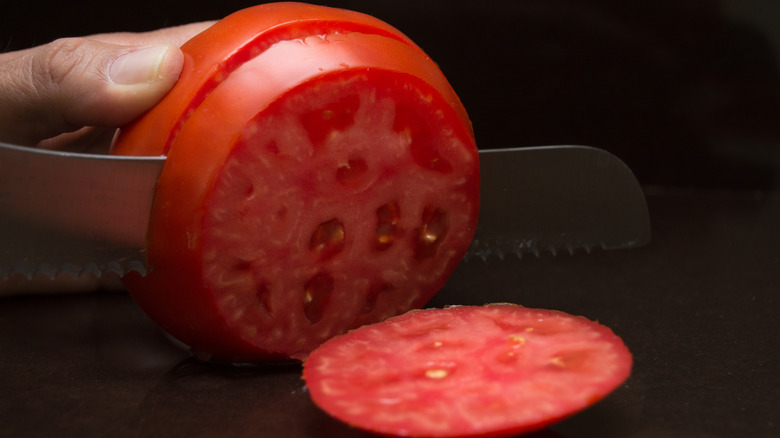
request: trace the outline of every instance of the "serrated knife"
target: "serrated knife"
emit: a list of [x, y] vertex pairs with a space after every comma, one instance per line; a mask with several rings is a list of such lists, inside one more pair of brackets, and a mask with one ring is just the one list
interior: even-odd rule
[[[130, 271], [146, 274], [145, 239], [157, 179], [165, 163], [165, 157], [134, 157], [73, 153], [29, 148], [0, 143], [0, 278], [6, 279], [13, 273], [31, 278], [40, 274], [52, 278], [64, 272], [77, 277], [90, 272], [99, 277], [107, 271], [122, 275]], [[543, 146], [480, 151], [481, 181], [481, 209], [476, 236], [466, 258], [514, 255], [573, 252], [581, 248], [588, 252], [595, 247], [607, 249], [636, 247], [646, 244], [650, 238], [650, 222], [643, 192], [632, 172], [622, 161], [607, 151], [587, 146]]]

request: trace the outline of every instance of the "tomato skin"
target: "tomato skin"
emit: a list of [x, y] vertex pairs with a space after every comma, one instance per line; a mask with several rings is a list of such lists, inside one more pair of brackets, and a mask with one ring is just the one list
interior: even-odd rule
[[[222, 19], [206, 31], [207, 37], [195, 37], [183, 45], [184, 63], [181, 77], [168, 96], [145, 116], [135, 121], [124, 130], [123, 136], [114, 146], [115, 153], [125, 155], [157, 155], [168, 152], [170, 136], [149, 138], [146, 132], [175, 132], [182, 116], [194, 105], [199, 104], [212, 89], [228, 74], [244, 62], [277, 41], [288, 40], [321, 32], [348, 31], [376, 34], [401, 41], [427, 57], [415, 43], [389, 24], [368, 15], [348, 10], [291, 2], [281, 2], [264, 4], [238, 11]], [[457, 96], [443, 77], [434, 79], [435, 85], [459, 113], [464, 122], [470, 125], [468, 117]], [[404, 66], [413, 70], [421, 65], [413, 60]]]
[[623, 342], [608, 328], [592, 321], [557, 311], [527, 308], [512, 304], [493, 304], [484, 306], [456, 306], [443, 309], [417, 310], [334, 337], [312, 352], [304, 363], [303, 375], [313, 401], [326, 412], [353, 426], [376, 433], [398, 436], [445, 437], [510, 436], [544, 428], [592, 405], [618, 387], [630, 376], [633, 357]]
[[[259, 329], [230, 319], [244, 310], [240, 305], [224, 301], [232, 295], [214, 284], [213, 263], [211, 254], [223, 251], [213, 236], [214, 212], [219, 206], [214, 193], [226, 177], [224, 169], [238, 158], [240, 148], [247, 149], [248, 129], [277, 112], [281, 102], [324, 84], [356, 79], [370, 88], [392, 83], [411, 89], [408, 99], [416, 93], [427, 96], [421, 104], [437, 107], [430, 120], [436, 119], [434, 132], [444, 132], [460, 146], [441, 151], [457, 164], [463, 161], [456, 173], [465, 181], [457, 191], [470, 202], [451, 210], [462, 210], [461, 236], [449, 238], [447, 259], [434, 279], [422, 286], [419, 297], [410, 293], [404, 304], [387, 306], [394, 314], [422, 305], [442, 286], [468, 246], [476, 224], [479, 173], [473, 136], [464, 108], [436, 65], [410, 40], [385, 23], [355, 12], [294, 3], [265, 4], [230, 15], [183, 46], [185, 66], [180, 80], [162, 102], [120, 133], [112, 152], [129, 155], [168, 155], [167, 163], [158, 182], [148, 236], [148, 259], [151, 271], [147, 277], [129, 275], [124, 281], [137, 303], [161, 327], [205, 357], [213, 356], [234, 361], [254, 361], [303, 357], [323, 340], [315, 336], [298, 346], [288, 345], [293, 342], [265, 342], [263, 333], [246, 334]], [[328, 336], [389, 316], [378, 311], [366, 316], [354, 312], [324, 332]], [[327, 260], [311, 262], [325, 266], [326, 272], [305, 274], [299, 285], [303, 291], [318, 278], [332, 282], [343, 281], [337, 274], [338, 269]], [[329, 303], [318, 299], [305, 306], [307, 312], [296, 311], [299, 319], [308, 318], [314, 328], [327, 325], [318, 322]], [[240, 292], [244, 304], [248, 295], [257, 294], [259, 301], [279, 301], [262, 290], [266, 284], [257, 279], [250, 290]], [[367, 301], [374, 302], [373, 291], [386, 289], [381, 281], [369, 288]], [[369, 161], [343, 157], [358, 169]], [[368, 278], [370, 269], [355, 265], [355, 270]], [[279, 327], [262, 325], [264, 332], [275, 332]], [[287, 321], [285, 331], [294, 333], [298, 331]], [[308, 225], [305, 234], [317, 226]], [[276, 312], [276, 319], [287, 320]], [[254, 270], [267, 270], [265, 265]]]

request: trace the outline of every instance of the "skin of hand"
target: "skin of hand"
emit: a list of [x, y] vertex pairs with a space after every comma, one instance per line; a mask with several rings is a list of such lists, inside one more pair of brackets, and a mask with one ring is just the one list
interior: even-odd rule
[[[90, 152], [107, 152], [116, 129], [132, 121], [159, 101], [170, 89], [179, 77], [184, 57], [179, 47], [190, 38], [211, 26], [214, 22], [202, 22], [141, 33], [115, 33], [60, 39], [44, 45], [24, 50], [0, 54], [0, 141], [22, 145]], [[0, 296], [94, 291], [123, 289], [117, 276], [108, 272], [100, 278], [88, 273], [76, 279], [64, 273], [55, 278], [37, 277], [30, 280], [14, 273], [6, 280], [0, 279]]]
[[115, 130], [135, 119], [159, 101], [170, 89], [179, 77], [184, 57], [179, 47], [190, 38], [211, 26], [214, 22], [200, 22], [143, 33], [107, 33], [75, 38], [62, 38], [34, 48], [0, 54], [0, 141], [21, 145], [85, 151], [107, 150]]

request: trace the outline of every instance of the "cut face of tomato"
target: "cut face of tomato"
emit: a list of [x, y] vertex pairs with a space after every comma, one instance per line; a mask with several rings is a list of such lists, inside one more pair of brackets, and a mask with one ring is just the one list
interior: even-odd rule
[[[427, 104], [423, 86], [405, 88], [416, 80], [382, 72], [358, 72], [321, 78], [276, 100], [267, 110], [248, 123], [224, 165], [209, 196], [203, 224], [203, 269], [205, 285], [215, 292], [215, 302], [226, 323], [250, 343], [260, 338], [265, 349], [298, 357], [330, 337], [365, 323], [379, 321], [422, 305], [438, 290], [469, 242], [473, 228], [475, 187], [473, 157], [461, 138], [448, 134], [449, 125], [436, 114], [437, 104]], [[410, 131], [421, 131], [419, 144]], [[398, 125], [399, 113], [404, 115], [405, 123]]]
[[124, 281], [136, 301], [160, 326], [204, 356], [237, 361], [302, 358], [328, 338], [424, 305], [444, 284], [470, 244], [476, 225], [479, 202], [479, 163], [471, 127], [461, 103], [435, 64], [414, 44], [390, 26], [360, 13], [285, 2], [251, 8], [230, 16], [183, 46], [186, 62], [181, 79], [161, 103], [120, 133], [113, 152], [128, 155], [166, 154], [168, 158], [157, 185], [148, 234], [149, 276], [131, 276]]
[[608, 328], [592, 321], [556, 311], [532, 309], [510, 304], [497, 304], [480, 307], [455, 307], [412, 311], [377, 324], [366, 326], [330, 340], [310, 354], [304, 364], [304, 379], [314, 402], [331, 415], [358, 428], [388, 435], [441, 437], [504, 436], [540, 429], [591, 405], [612, 391], [629, 377], [633, 358], [622, 341]]

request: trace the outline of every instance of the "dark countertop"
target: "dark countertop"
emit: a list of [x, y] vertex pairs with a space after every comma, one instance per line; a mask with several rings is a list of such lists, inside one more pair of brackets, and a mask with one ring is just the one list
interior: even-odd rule
[[[532, 437], [780, 437], [780, 235], [780, 197], [732, 192], [666, 191], [652, 188], [647, 190], [654, 234], [652, 244], [644, 248], [549, 257], [465, 262], [431, 305], [462, 304], [508, 301], [535, 307], [554, 308], [600, 320], [621, 335], [636, 357], [633, 375], [624, 386], [594, 407]], [[267, 436], [271, 437], [368, 436], [327, 417], [310, 402], [296, 366], [281, 366], [229, 368], [200, 364], [163, 336], [123, 292], [109, 292], [1, 298], [0, 308], [0, 436]]]

